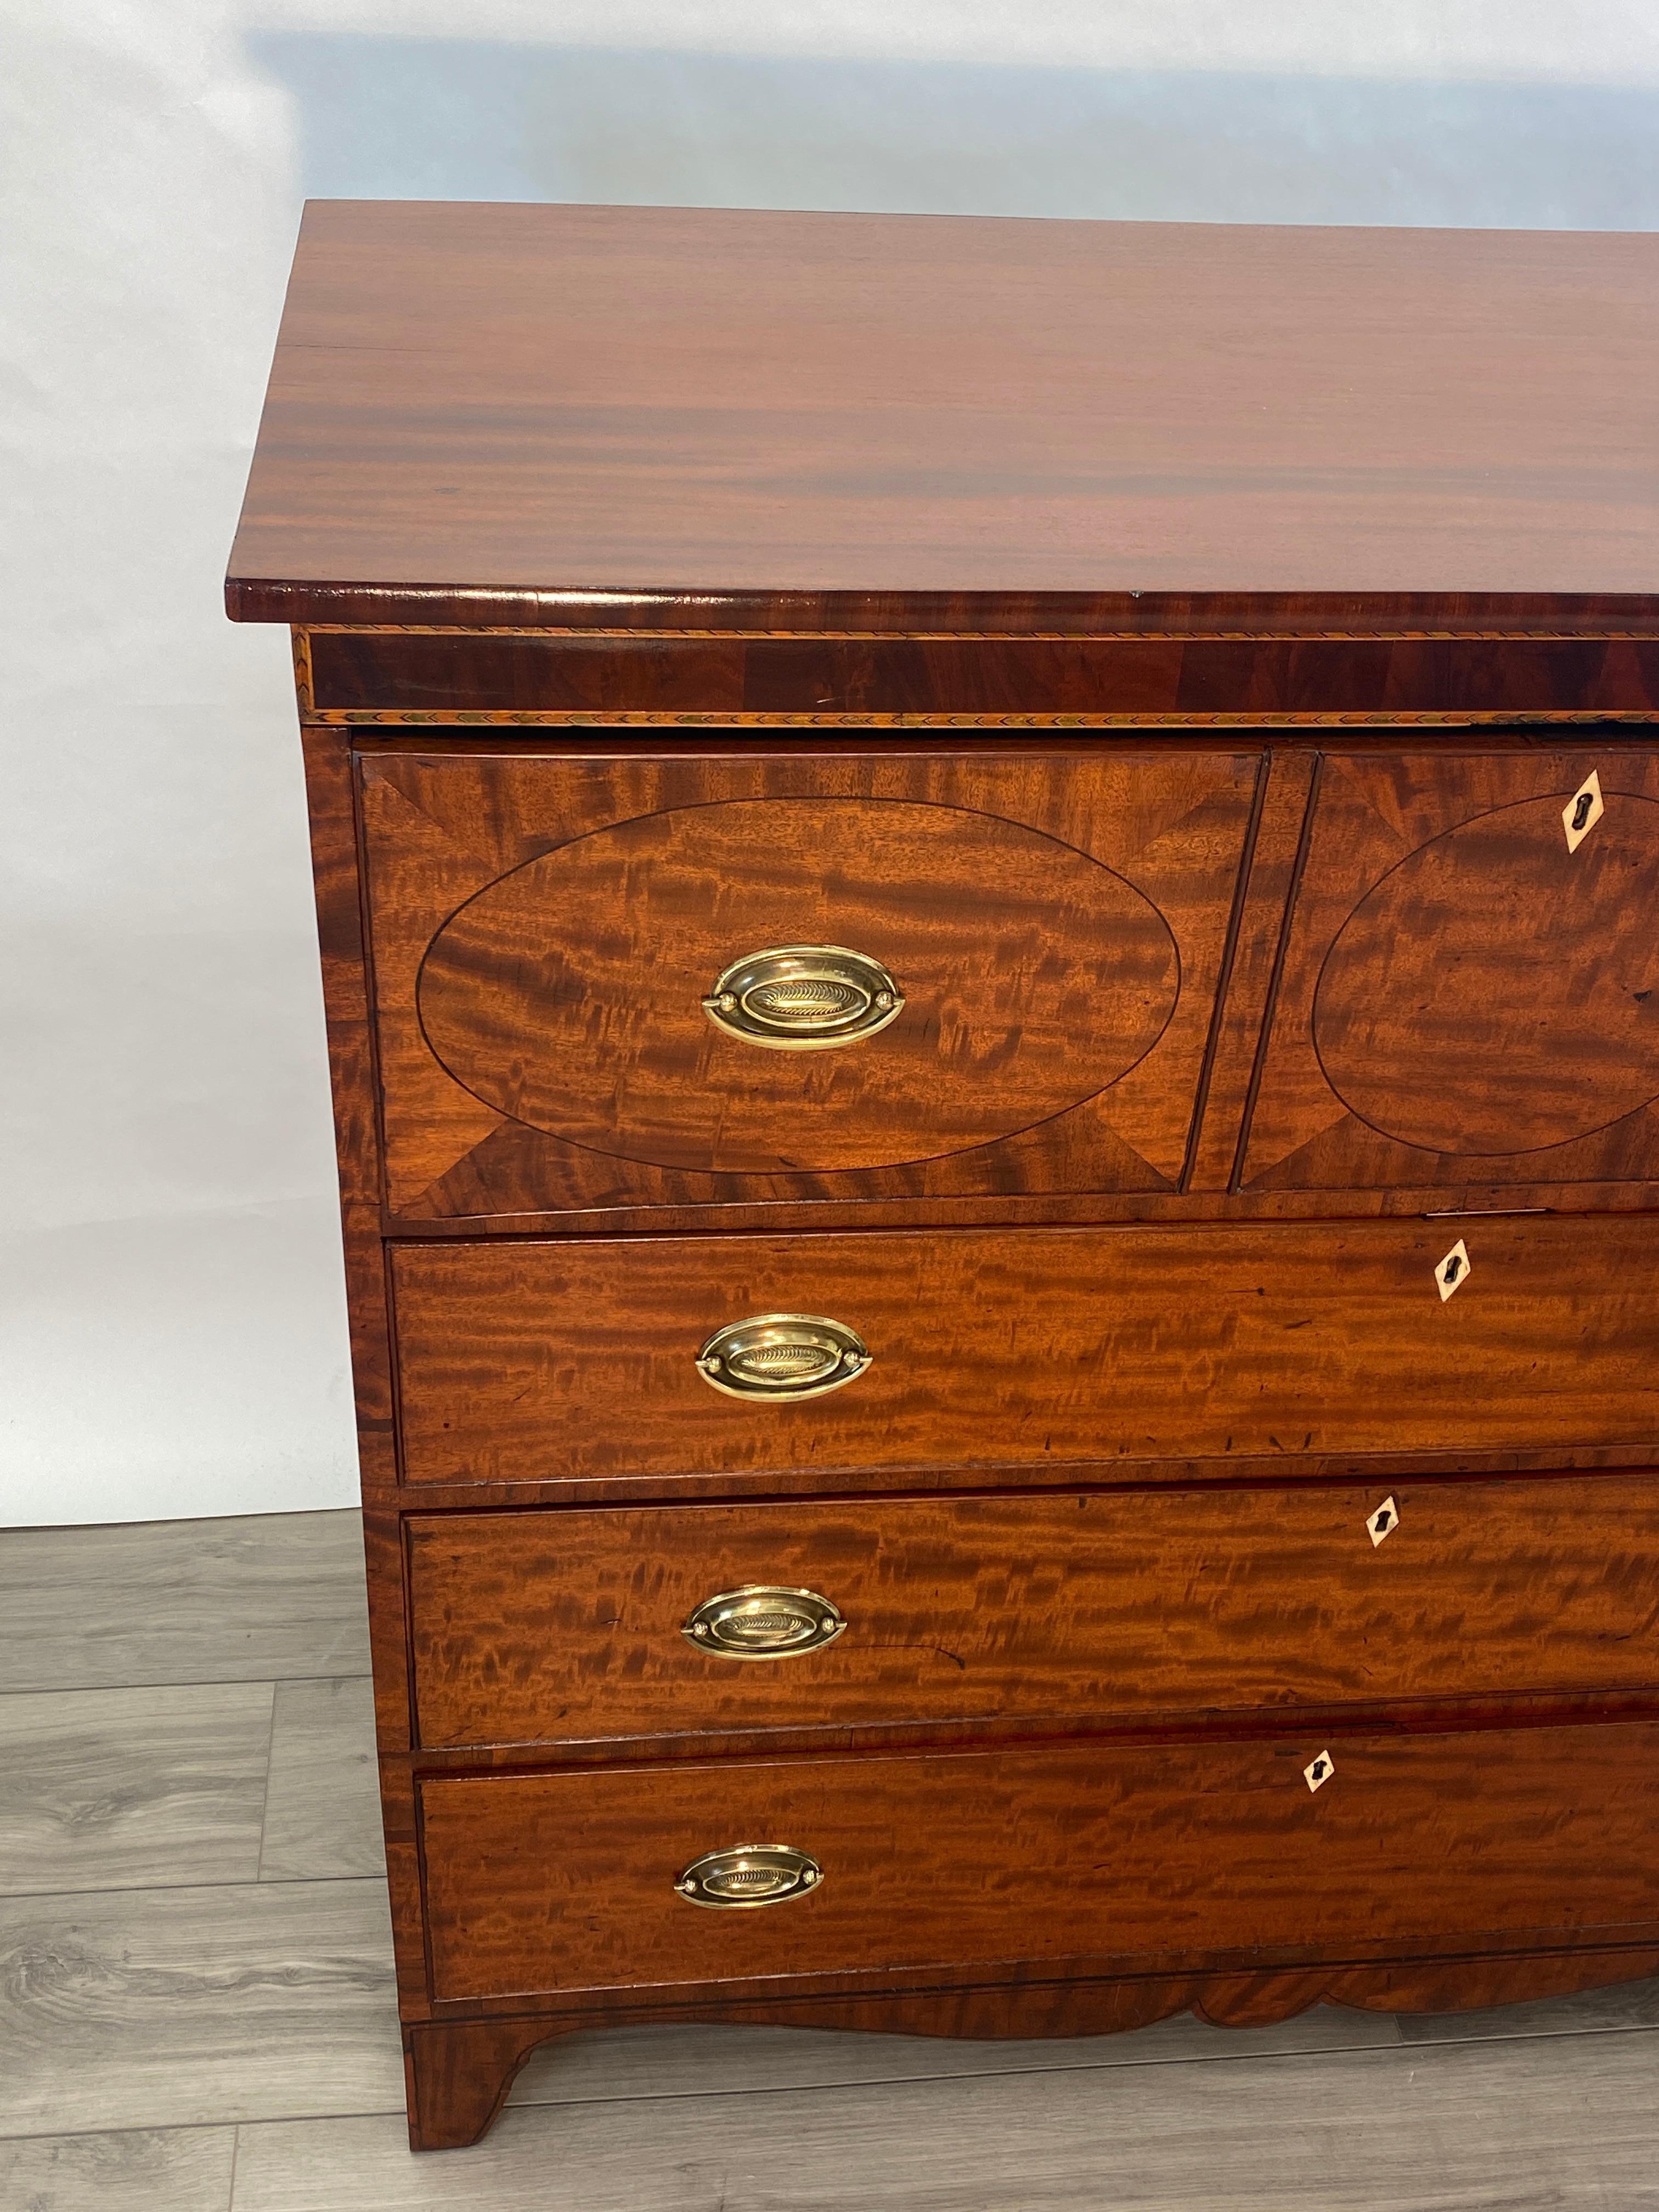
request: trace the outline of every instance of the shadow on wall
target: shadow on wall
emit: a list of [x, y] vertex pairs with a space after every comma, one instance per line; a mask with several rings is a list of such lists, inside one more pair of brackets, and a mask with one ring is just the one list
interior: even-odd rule
[[1447, 83], [715, 57], [387, 38], [264, 34], [250, 40], [254, 63], [289, 93], [301, 124], [305, 192], [313, 197], [549, 200], [1163, 219], [1641, 229], [1659, 228], [1659, 93], [1571, 86]]

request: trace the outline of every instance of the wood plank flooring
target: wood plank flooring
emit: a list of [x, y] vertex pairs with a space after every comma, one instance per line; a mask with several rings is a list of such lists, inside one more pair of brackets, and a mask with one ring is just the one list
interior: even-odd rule
[[0, 1887], [6, 1894], [137, 1887], [188, 1880], [193, 1867], [208, 1880], [250, 1881], [258, 1876], [271, 1747], [273, 1695], [271, 1685], [233, 1683], [19, 1693], [0, 1698]]
[[138, 1527], [0, 1532], [0, 2206], [33, 2212], [1659, 2212], [1659, 1983], [1443, 2019], [1319, 2010], [1271, 2030], [1228, 2033], [1182, 2018], [1118, 2039], [991, 2045], [768, 2029], [644, 2029], [574, 2038], [532, 2060], [496, 2131], [477, 2150], [413, 2159], [407, 2149], [374, 1774], [360, 1540], [355, 1515], [326, 1514]]
[[356, 1516], [337, 1512], [92, 1527], [0, 1530], [0, 1688], [15, 1691], [204, 1682], [259, 1681], [368, 1674], [369, 1665], [366, 1590]]
[[235, 2212], [541, 2212], [553, 2205], [587, 2212], [1058, 2212], [1058, 2208], [1157, 2208], [1157, 2212], [1543, 2212], [1546, 2207], [1631, 2212], [1659, 2205], [1653, 2130], [1659, 2050], [1641, 2037], [1456, 2045], [1426, 2063], [1402, 2048], [1207, 2065], [1205, 2062], [828, 2089], [509, 2112], [476, 2151], [410, 2160], [392, 2121], [372, 2119], [242, 2130], [236, 2177]]

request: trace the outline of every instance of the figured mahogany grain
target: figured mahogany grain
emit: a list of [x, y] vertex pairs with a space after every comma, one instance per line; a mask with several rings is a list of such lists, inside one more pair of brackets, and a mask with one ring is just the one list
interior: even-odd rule
[[[383, 1171], [376, 1105], [378, 1091], [349, 750], [337, 732], [313, 728], [303, 733], [304, 757], [336, 1141], [348, 1322], [360, 1470], [366, 1495], [394, 1494], [397, 1478], [391, 1335], [380, 1212]], [[364, 1518], [367, 1583], [378, 1742], [394, 1752], [407, 1746], [410, 1729], [403, 1656], [407, 1636], [397, 1520], [369, 1504]], [[424, 1984], [424, 1949], [420, 1930], [407, 1912], [393, 1915], [398, 1984], [404, 1996]], [[416, 1876], [412, 1833], [397, 1834], [394, 1808], [387, 1799], [387, 1859], [395, 1894], [412, 1897]]]
[[[573, 1211], [626, 1198], [645, 1202], [876, 1197], [1039, 1188], [1172, 1189], [1184, 1164], [1251, 805], [1257, 763], [1249, 752], [1149, 754], [1138, 745], [1099, 759], [1032, 752], [983, 759], [958, 752], [720, 756], [378, 753], [359, 763], [369, 869], [384, 1120], [392, 1204], [401, 1215]], [[851, 946], [887, 962], [907, 999], [903, 1013], [879, 1036], [830, 1053], [763, 1051], [715, 1030], [701, 1003], [728, 963], [752, 951], [801, 942]]]
[[[398, 1246], [392, 1259], [398, 1334], [404, 1480], [409, 1484], [711, 1473], [1011, 1465], [1194, 1468], [1218, 1476], [1252, 1455], [1290, 1470], [1319, 1455], [1457, 1454], [1553, 1446], [1565, 1466], [1586, 1441], [1645, 1454], [1659, 1443], [1651, 1352], [1659, 1244], [1645, 1216], [1208, 1225]], [[708, 1387], [694, 1364], [705, 1338], [723, 1324], [767, 1313], [823, 1314], [859, 1330], [874, 1358], [867, 1371], [828, 1396], [769, 1403], [735, 1400]], [[1434, 1268], [1462, 1232], [1471, 1259], [1468, 1281], [1443, 1304]]]
[[[311, 729], [303, 740], [336, 1146], [360, 1474], [367, 1492], [392, 1492], [397, 1480], [391, 1335], [380, 1205], [383, 1171], [375, 1103], [378, 1091], [348, 744], [336, 732]], [[369, 1510], [365, 1527], [371, 1633], [376, 1657], [377, 1717], [385, 1741], [398, 1745], [407, 1739], [406, 1701], [397, 1664], [406, 1638], [396, 1524]]]
[[[434, 1999], [776, 1978], [1142, 1954], [1174, 1965], [1250, 1951], [1263, 1966], [1416, 1942], [1469, 1950], [1504, 1939], [1653, 1941], [1659, 1922], [1652, 1871], [1659, 1839], [1659, 1722], [1458, 1734], [995, 1751], [428, 1779], [420, 1787]], [[722, 1911], [688, 1905], [673, 1885], [702, 1852], [743, 1843], [787, 1843], [817, 1860], [824, 1879], [808, 1894], [767, 1908]], [[1335, 1771], [1316, 1794], [1303, 1769], [1324, 1752]]]
[[[1379, 1133], [1425, 1151], [1463, 1156], [1538, 1152], [1597, 1133], [1659, 1098], [1659, 939], [1651, 924], [1659, 906], [1659, 799], [1616, 792], [1613, 820], [1599, 824], [1576, 854], [1567, 851], [1556, 793], [1504, 808], [1451, 830], [1407, 858], [1354, 911], [1326, 957], [1314, 1004], [1314, 1038], [1328, 1080], [1351, 1112]], [[1434, 990], [1401, 957], [1413, 940], [1432, 951]]]
[[[1592, 744], [1528, 742], [1526, 726], [1594, 714], [1659, 720], [1659, 240], [516, 207], [310, 210], [227, 595], [240, 617], [325, 626], [299, 637], [363, 1469], [389, 1865], [414, 2142], [471, 2141], [544, 2036], [609, 2019], [720, 2018], [987, 2035], [1267, 2018], [1325, 1999], [1420, 2009], [1491, 2002], [1650, 1971], [1654, 1836], [1651, 839], [1659, 753], [1599, 732]], [[674, 958], [787, 878], [828, 935], [838, 900], [935, 963], [931, 1035], [958, 1041], [879, 1106], [817, 1077], [723, 1097], [665, 1012]], [[718, 1401], [690, 1370], [707, 1329], [745, 1310], [842, 1312], [871, 1336], [876, 1364], [852, 1389], [793, 1410]], [[675, 1616], [714, 1577], [835, 1578], [853, 1625], [809, 1671], [710, 1667]], [[1325, 758], [1134, 733], [987, 736], [986, 720], [1323, 722], [1514, 716], [1476, 744], [1347, 734]], [[1161, 916], [1180, 963], [1173, 1013], [1149, 1049], [1086, 1097], [1133, 931], [1120, 911], [1060, 892], [1091, 867]], [[683, 1862], [738, 1821], [823, 1850], [823, 1889], [773, 1913], [696, 1912], [672, 1893]], [[729, 840], [702, 872], [678, 830], [690, 810], [818, 808], [811, 840]], [[853, 831], [928, 808], [984, 826], [917, 864]], [[1565, 797], [1595, 766], [1609, 814], [1571, 867], [1550, 840]], [[420, 1237], [715, 1225], [742, 1235], [560, 1245]], [[611, 893], [568, 900], [571, 848], [628, 852]], [[1622, 1466], [1599, 1482], [1446, 1480], [1445, 1470]], [[1078, 857], [1011, 895], [1006, 856], [1034, 839]], [[1414, 1221], [1437, 1206], [1549, 1206], [1549, 1219]], [[813, 1079], [847, 1111], [794, 1163]], [[1460, 1233], [1474, 1271], [1448, 1306], [1429, 1270]], [[552, 745], [509, 718], [563, 715], [599, 727]], [[916, 716], [974, 726], [902, 743], [880, 726]], [[821, 737], [758, 740], [748, 725], [823, 717]], [[647, 745], [604, 718], [658, 715], [683, 726]], [[1401, 1520], [1373, 1549], [1364, 1516], [1392, 1491]], [[460, 1510], [555, 1503], [561, 1486], [609, 1510]], [[1183, 1214], [1160, 1228], [1015, 1227]], [[1312, 1796], [1300, 1770], [1319, 1749], [1335, 1778]]]
[[1327, 628], [1362, 627], [1374, 604], [1411, 593], [1436, 631], [1468, 595], [1526, 595], [1560, 616], [1574, 594], [1650, 594], [1659, 475], [1650, 387], [1659, 335], [1659, 240], [1644, 235], [1385, 230], [382, 202], [313, 204], [307, 210], [229, 582], [232, 608], [258, 619], [493, 623], [595, 617], [597, 593], [673, 599], [681, 626], [720, 627], [721, 595], [875, 595], [899, 629], [919, 629], [939, 595], [964, 608], [967, 629], [998, 626], [1027, 594], [1206, 594], [1224, 611], [1231, 593], [1285, 614], [1315, 592], [1347, 610]]
[[367, 1476], [384, 1480], [393, 1471], [393, 1448], [389, 1334], [380, 1242], [380, 1198], [382, 1174], [375, 1109], [376, 1084], [348, 740], [334, 732], [307, 732], [304, 740], [313, 878], [333, 1104], [338, 1185], [347, 1260], [348, 1297], [359, 1445]]
[[[1492, 1184], [1646, 1180], [1659, 1170], [1659, 941], [1650, 921], [1659, 896], [1659, 752], [1634, 738], [1617, 746], [1545, 746], [1528, 755], [1472, 750], [1325, 754], [1278, 999], [1249, 1127], [1243, 1184], [1247, 1192], [1482, 1181]], [[1607, 811], [1575, 852], [1568, 850], [1561, 814], [1594, 771]]]
[[[1635, 1476], [1489, 1483], [1389, 1483], [1390, 1528], [1374, 1545], [1366, 1522], [1384, 1502], [1383, 1486], [789, 1503], [413, 1517], [407, 1524], [417, 1741], [442, 1747], [973, 1719], [1010, 1723], [1068, 1714], [1142, 1717], [1303, 1705], [1659, 1686], [1659, 1483]], [[827, 1647], [769, 1661], [734, 1661], [696, 1649], [682, 1632], [696, 1605], [720, 1593], [756, 1585], [813, 1589], [836, 1604], [848, 1625]]]
[[[449, 1074], [510, 1118], [569, 1143], [662, 1167], [757, 1174], [884, 1167], [991, 1143], [1052, 1117], [1119, 1081], [1155, 1046], [1176, 1009], [1180, 961], [1173, 934], [1149, 900], [1120, 876], [1052, 838], [965, 810], [887, 800], [732, 801], [676, 810], [597, 832], [524, 866], [479, 893], [434, 937], [423, 958], [417, 1000], [423, 1034]], [[832, 1050], [794, 1054], [763, 1049], [714, 1026], [702, 1004], [735, 956], [801, 945], [847, 946], [879, 958], [904, 997], [899, 1017], [877, 1036]]]
[[[1513, 715], [1583, 720], [1659, 712], [1659, 644], [1571, 635], [1512, 641], [1500, 653], [1481, 638], [963, 636], [826, 640], [810, 632], [763, 637], [592, 635], [572, 629], [549, 633], [316, 631], [308, 635], [315, 714], [362, 724], [526, 718], [589, 724], [606, 719], [719, 723], [720, 716], [813, 723], [950, 718], [1186, 721], [1419, 718], [1478, 721]], [[687, 624], [704, 619], [703, 609], [690, 606]]]

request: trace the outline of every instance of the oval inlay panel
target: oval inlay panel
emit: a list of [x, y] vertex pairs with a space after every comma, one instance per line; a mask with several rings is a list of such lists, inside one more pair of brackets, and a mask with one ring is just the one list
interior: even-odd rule
[[1328, 1079], [1344, 1103], [1379, 1133], [1429, 1152], [1480, 1157], [1540, 1150], [1595, 1133], [1659, 1096], [1659, 803], [1626, 793], [1608, 793], [1606, 815], [1576, 853], [1568, 854], [1561, 824], [1567, 792], [1491, 811], [1435, 839], [1395, 867], [1353, 910], [1327, 955], [1314, 1001], [1314, 1041]]
[[[991, 1142], [1053, 1116], [1121, 1079], [1156, 1043], [1176, 1004], [1180, 961], [1167, 923], [1143, 894], [1111, 870], [1041, 833], [1001, 817], [908, 802], [838, 799], [744, 800], [672, 810], [595, 832], [524, 865], [479, 892], [434, 939], [422, 964], [418, 1001], [426, 1038], [445, 1066], [475, 1095], [518, 1121], [582, 1146], [664, 1167], [747, 1173], [844, 1170], [920, 1160]], [[886, 965], [906, 1001], [890, 1028], [833, 1052], [760, 1052], [711, 1024], [702, 1001], [731, 961], [758, 946], [849, 945]]]

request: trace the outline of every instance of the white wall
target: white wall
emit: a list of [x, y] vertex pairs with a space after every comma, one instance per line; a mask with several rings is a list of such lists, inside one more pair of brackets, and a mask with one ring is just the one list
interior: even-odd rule
[[299, 779], [283, 635], [226, 625], [218, 592], [303, 195], [540, 198], [1231, 219], [1659, 228], [1659, 0], [0, 0], [0, 91], [6, 172], [0, 338], [6, 699], [0, 869], [0, 1522], [66, 1522], [294, 1509], [349, 1502], [355, 1482], [326, 1101]]

